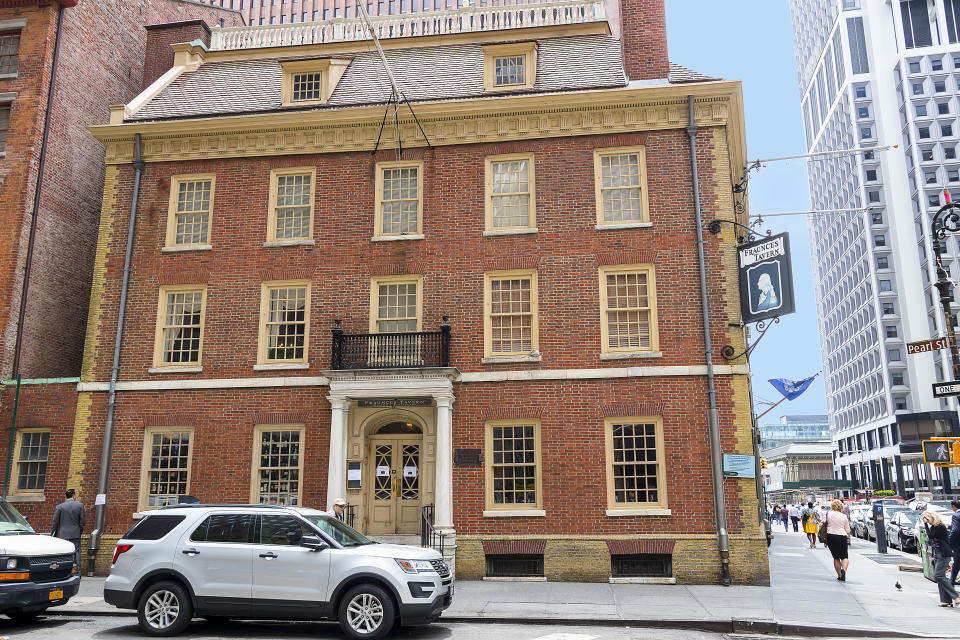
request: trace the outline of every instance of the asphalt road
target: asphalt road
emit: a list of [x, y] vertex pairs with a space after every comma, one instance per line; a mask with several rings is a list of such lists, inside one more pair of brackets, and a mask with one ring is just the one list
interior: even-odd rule
[[[725, 638], [747, 639], [760, 637], [700, 632], [687, 630], [633, 629], [628, 627], [586, 626], [517, 625], [482, 623], [465, 623], [445, 624], [441, 622], [429, 626], [397, 630], [391, 637], [400, 640], [488, 640], [495, 638], [502, 640], [721, 640]], [[51, 615], [29, 624], [18, 624], [0, 617], [0, 637], [9, 640], [140, 640], [150, 637], [140, 631], [134, 618], [127, 617]], [[210, 623], [198, 619], [180, 638], [187, 640], [343, 640], [344, 636], [336, 624], [319, 623], [246, 622]]]

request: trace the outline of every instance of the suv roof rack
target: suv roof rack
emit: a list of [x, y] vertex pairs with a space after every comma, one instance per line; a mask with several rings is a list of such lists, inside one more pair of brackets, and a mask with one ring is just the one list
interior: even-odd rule
[[283, 509], [288, 508], [288, 505], [254, 504], [213, 503], [181, 503], [183, 504], [165, 505], [158, 510], [190, 508], [209, 508], [214, 507], [237, 508], [270, 508]]

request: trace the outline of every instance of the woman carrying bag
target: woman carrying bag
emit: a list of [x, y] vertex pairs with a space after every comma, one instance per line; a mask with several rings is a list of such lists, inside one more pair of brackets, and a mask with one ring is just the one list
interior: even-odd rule
[[843, 512], [843, 502], [835, 499], [831, 504], [831, 508], [826, 514], [819, 533], [820, 540], [828, 547], [833, 557], [835, 570], [839, 581], [845, 581], [847, 569], [849, 565], [848, 550], [850, 535], [849, 520]]
[[941, 607], [949, 607], [960, 606], [960, 596], [954, 588], [946, 572], [953, 555], [953, 551], [948, 540], [948, 531], [939, 514], [928, 510], [923, 513], [921, 518], [925, 526], [927, 538], [934, 552], [935, 560], [934, 574], [938, 587]]

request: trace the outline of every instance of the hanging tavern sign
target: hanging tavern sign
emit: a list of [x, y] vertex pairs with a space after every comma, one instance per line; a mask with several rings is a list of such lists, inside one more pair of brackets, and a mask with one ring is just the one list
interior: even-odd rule
[[738, 246], [738, 257], [741, 307], [744, 324], [793, 313], [795, 308], [792, 280], [792, 270], [788, 234], [783, 233]]

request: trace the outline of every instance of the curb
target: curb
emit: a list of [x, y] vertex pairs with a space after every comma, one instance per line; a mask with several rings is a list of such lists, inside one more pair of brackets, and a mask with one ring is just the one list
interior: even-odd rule
[[[925, 638], [930, 636], [891, 629], [812, 625], [779, 622], [772, 620], [730, 619], [706, 620], [617, 619], [557, 618], [527, 618], [523, 619], [500, 617], [470, 616], [443, 616], [437, 621], [453, 624], [506, 624], [652, 628], [690, 630], [724, 633], [746, 633], [816, 637], [840, 637]], [[99, 611], [73, 609], [69, 610], [49, 610], [46, 614], [72, 617], [89, 616], [118, 617], [136, 617], [136, 611], [122, 609]]]

